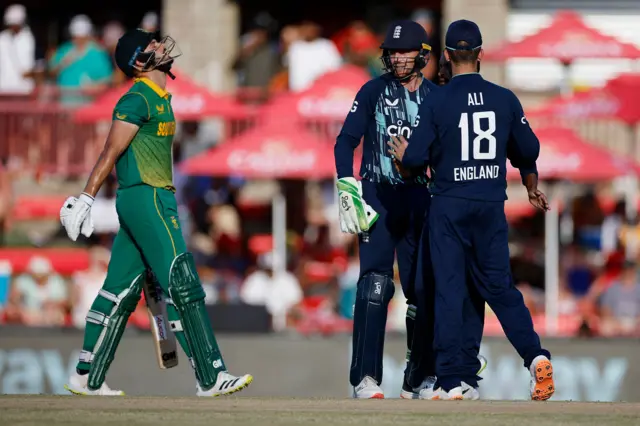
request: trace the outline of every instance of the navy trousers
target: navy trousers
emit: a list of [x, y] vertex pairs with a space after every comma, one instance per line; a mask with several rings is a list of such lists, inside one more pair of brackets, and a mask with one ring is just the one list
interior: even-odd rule
[[[416, 331], [411, 347], [413, 356], [408, 368], [412, 370], [406, 374], [407, 381], [413, 387], [420, 386], [420, 380], [429, 375], [435, 375], [435, 356], [433, 347], [434, 341], [434, 322], [439, 321], [435, 316], [435, 287], [429, 237], [428, 215], [425, 219], [419, 251], [419, 258], [422, 262], [418, 267], [416, 278], [416, 296], [418, 305], [425, 309], [418, 309]], [[478, 357], [484, 329], [485, 301], [472, 283], [472, 275], [467, 270], [466, 277], [468, 293], [464, 294], [463, 309], [463, 326], [461, 331], [462, 341], [462, 349], [461, 361], [465, 371], [473, 372], [474, 374], [464, 378], [467, 384], [475, 387], [481, 378], [475, 375], [480, 368], [480, 362]]]
[[415, 304], [415, 293], [416, 273], [418, 265], [418, 252], [426, 213], [428, 212], [431, 198], [427, 187], [422, 185], [395, 185], [377, 184], [364, 180], [362, 184], [363, 190], [363, 199], [379, 214], [379, 218], [370, 231], [368, 242], [364, 242], [361, 237], [359, 244], [360, 268], [360, 277], [372, 272], [394, 277], [393, 268], [396, 255], [398, 264], [400, 280], [404, 294], [410, 304]]
[[[504, 202], [475, 201], [441, 196], [433, 196], [429, 217], [429, 239], [435, 279], [435, 312], [437, 320], [435, 325], [434, 344], [436, 360], [436, 372], [440, 386], [448, 391], [475, 376], [477, 370], [466, 362], [470, 357], [464, 350], [464, 321], [465, 303], [473, 299], [467, 282], [472, 283], [480, 298], [487, 302], [499, 320], [507, 337], [524, 361], [525, 367], [529, 367], [534, 358], [539, 355], [551, 356], [541, 346], [539, 337], [534, 330], [530, 313], [526, 307], [521, 293], [515, 288], [511, 275], [508, 242], [508, 227], [504, 210]], [[468, 273], [471, 279], [467, 280]]]
[[[417, 287], [417, 283], [422, 287], [423, 281], [415, 279], [420, 262], [418, 255], [422, 233], [431, 198], [427, 187], [422, 185], [398, 185], [378, 184], [362, 180], [363, 199], [379, 214], [378, 220], [369, 231], [367, 240], [361, 237], [359, 243], [360, 273], [359, 288], [363, 283], [362, 277], [374, 273], [394, 278], [394, 263], [397, 257], [401, 285], [408, 304], [416, 307], [418, 312], [424, 309], [416, 296], [417, 291], [424, 295], [425, 290]], [[379, 315], [377, 310], [366, 309], [363, 305], [362, 311], [356, 306], [354, 318], [353, 352], [350, 373], [350, 383], [355, 386], [367, 375], [381, 383], [382, 379], [382, 358], [384, 347], [384, 330], [375, 330], [364, 325], [367, 321], [373, 322], [369, 315]], [[431, 317], [423, 320], [428, 322], [420, 326], [420, 330], [425, 329], [432, 335], [434, 326], [429, 319], [433, 316], [433, 309], [426, 314]], [[408, 330], [409, 349], [415, 332]], [[365, 303], [357, 297], [356, 304]], [[433, 290], [432, 277], [431, 283], [426, 284]], [[376, 323], [386, 322], [386, 317]], [[426, 295], [419, 298], [424, 301]], [[407, 324], [415, 322], [407, 320]], [[421, 336], [425, 332], [419, 331]]]

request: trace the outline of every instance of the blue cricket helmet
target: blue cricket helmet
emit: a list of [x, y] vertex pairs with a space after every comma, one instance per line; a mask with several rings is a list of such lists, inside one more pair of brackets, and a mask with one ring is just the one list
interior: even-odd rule
[[421, 25], [414, 21], [405, 19], [394, 21], [390, 24], [383, 42], [380, 47], [383, 51], [381, 58], [385, 71], [395, 73], [394, 65], [392, 63], [390, 55], [392, 51], [417, 51], [419, 52], [415, 59], [413, 72], [404, 78], [409, 78], [413, 73], [418, 72], [426, 66], [431, 49], [427, 32]]

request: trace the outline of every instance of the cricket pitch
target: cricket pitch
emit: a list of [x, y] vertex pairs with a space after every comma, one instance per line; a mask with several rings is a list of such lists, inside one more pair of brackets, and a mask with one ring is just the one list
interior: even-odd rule
[[65, 396], [0, 396], [0, 425], [22, 426], [31, 425], [83, 425], [88, 426], [117, 425], [213, 425], [217, 426], [232, 425], [355, 425], [400, 425], [477, 426], [481, 425], [502, 426], [534, 426], [547, 425], [580, 426], [609, 424], [619, 426], [640, 424], [640, 403], [527, 402], [493, 401], [462, 402], [458, 401], [381, 400], [266, 398], [230, 397], [218, 398], [100, 397]]

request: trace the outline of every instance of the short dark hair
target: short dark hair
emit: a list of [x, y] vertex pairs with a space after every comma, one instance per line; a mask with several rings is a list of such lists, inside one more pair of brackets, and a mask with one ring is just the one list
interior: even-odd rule
[[459, 41], [456, 46], [459, 49], [453, 50], [449, 50], [450, 59], [454, 64], [458, 65], [464, 63], [477, 63], [480, 51], [480, 47], [470, 50], [468, 48], [469, 44], [464, 41]]

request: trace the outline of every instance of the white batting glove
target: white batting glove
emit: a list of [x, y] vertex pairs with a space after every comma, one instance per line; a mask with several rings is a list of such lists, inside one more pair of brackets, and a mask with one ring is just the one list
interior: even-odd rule
[[342, 232], [353, 234], [357, 234], [368, 231], [378, 218], [378, 213], [365, 203], [362, 197], [362, 192], [361, 183], [350, 177], [338, 179], [337, 185], [339, 200], [339, 214], [340, 224]]
[[93, 222], [90, 214], [90, 210], [94, 200], [94, 198], [83, 192], [78, 198], [74, 197], [69, 197], [62, 206], [60, 213], [61, 224], [65, 229], [69, 237], [72, 241], [76, 241], [80, 233], [88, 237], [91, 235], [94, 229]]

